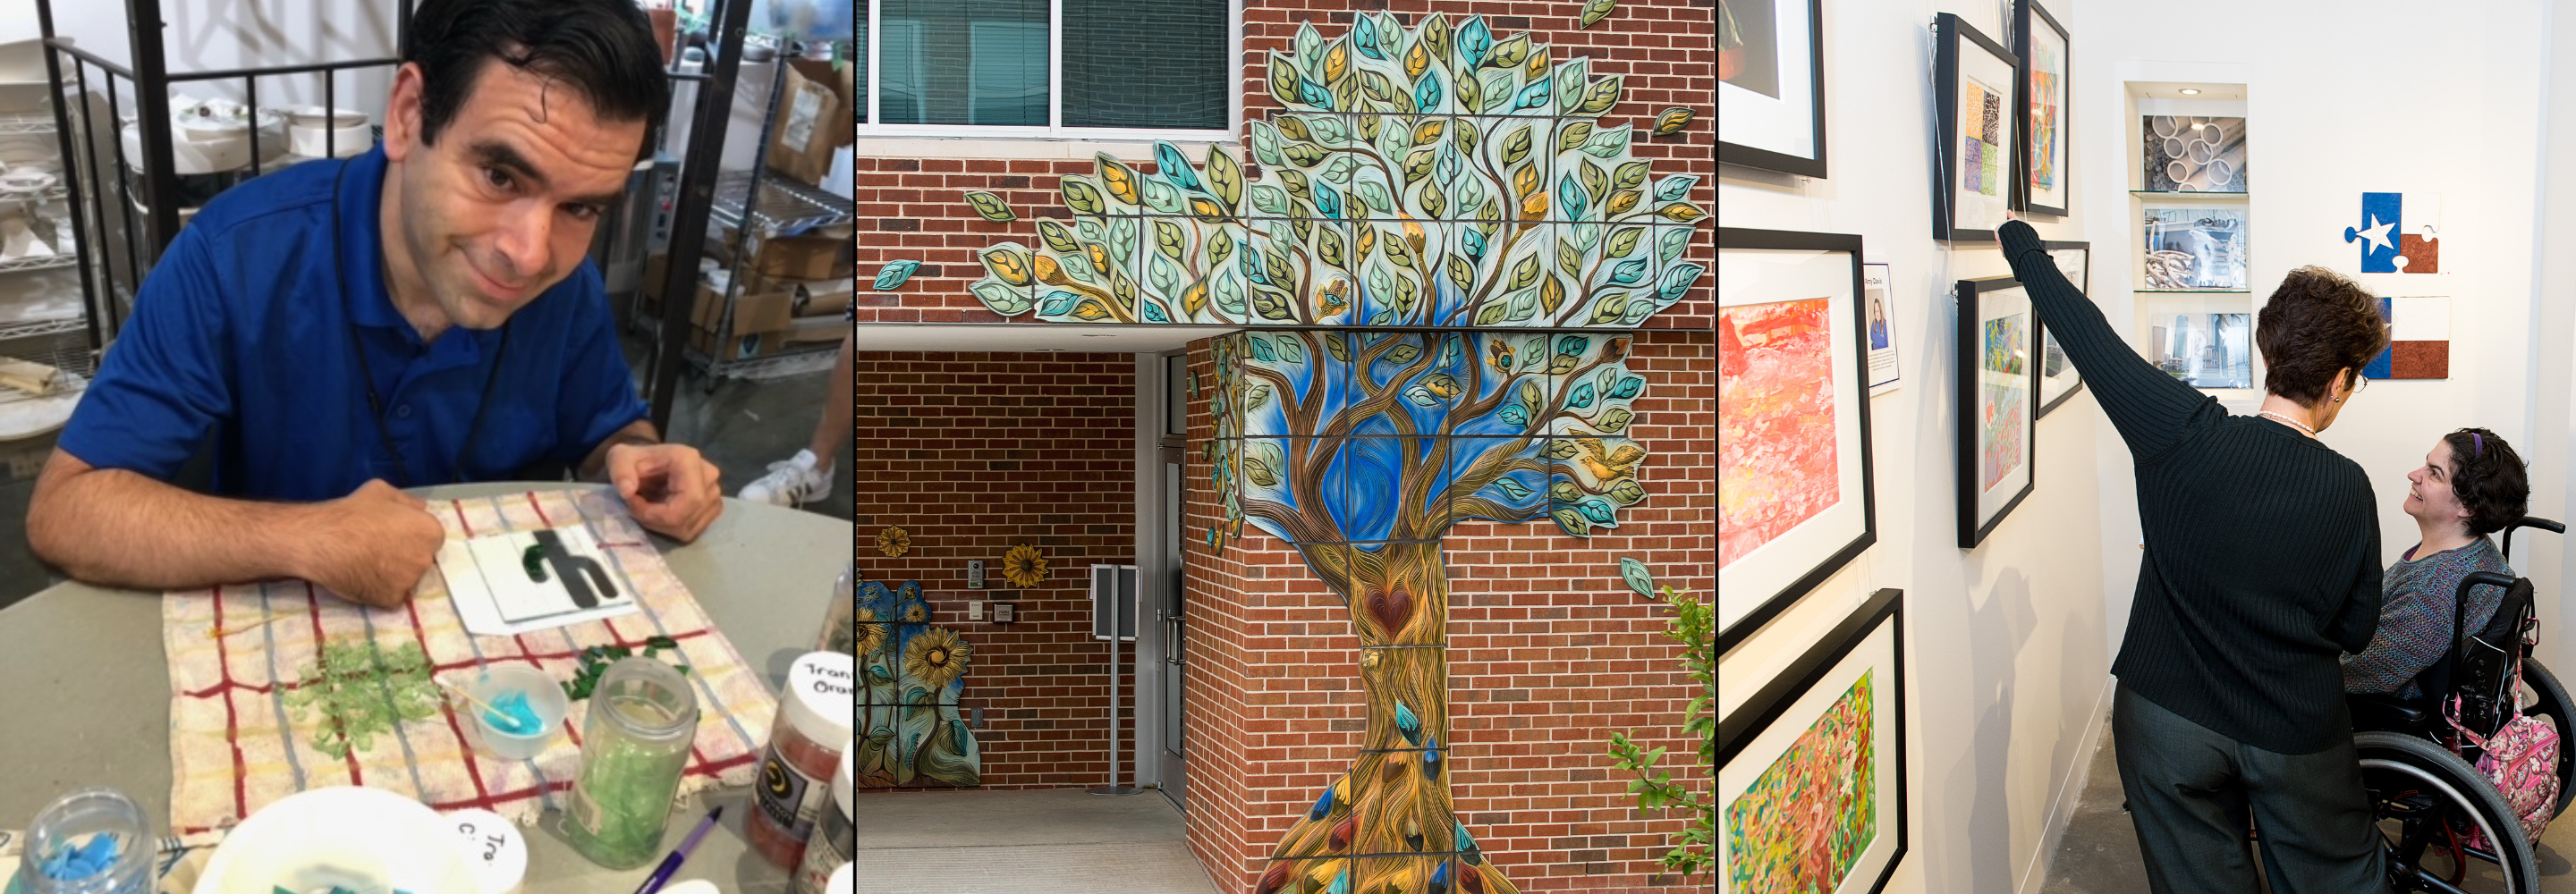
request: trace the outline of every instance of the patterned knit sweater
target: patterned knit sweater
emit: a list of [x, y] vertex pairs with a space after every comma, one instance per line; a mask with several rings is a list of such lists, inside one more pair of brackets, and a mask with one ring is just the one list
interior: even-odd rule
[[[2343, 676], [2347, 692], [2383, 694], [2394, 692], [2407, 699], [2422, 695], [2414, 677], [2445, 654], [2453, 620], [2454, 604], [2460, 579], [2478, 570], [2512, 573], [2491, 539], [2481, 536], [2464, 546], [2416, 559], [2421, 543], [2384, 575], [2380, 625], [2371, 643], [2362, 653], [2343, 655]], [[2481, 585], [2472, 589], [2465, 625], [2471, 631], [2482, 629], [2496, 610], [2504, 593], [2499, 587]]]

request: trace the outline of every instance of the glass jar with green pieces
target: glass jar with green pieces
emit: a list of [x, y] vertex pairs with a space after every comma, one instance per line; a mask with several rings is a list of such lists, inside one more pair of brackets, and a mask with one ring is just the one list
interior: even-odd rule
[[666, 662], [631, 656], [608, 666], [592, 693], [584, 726], [582, 761], [568, 804], [564, 833], [574, 849], [596, 864], [613, 870], [640, 867], [656, 859], [697, 727], [699, 706], [686, 678]]

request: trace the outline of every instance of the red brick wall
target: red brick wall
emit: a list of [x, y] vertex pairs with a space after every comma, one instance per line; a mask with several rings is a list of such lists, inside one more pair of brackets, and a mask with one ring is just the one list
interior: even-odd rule
[[[919, 579], [936, 623], [951, 627], [975, 648], [960, 711], [984, 708], [986, 725], [977, 731], [986, 788], [1044, 788], [1099, 784], [1107, 780], [1108, 644], [1091, 638], [1087, 585], [1089, 564], [1134, 562], [1134, 360], [1125, 354], [862, 352], [856, 355], [856, 517], [860, 578], [891, 583]], [[1015, 624], [967, 620], [965, 603], [1012, 591], [998, 573], [1003, 552], [1016, 543], [1037, 543], [1049, 560], [1049, 582], [1017, 593]], [[876, 534], [888, 524], [907, 529], [913, 548], [901, 558], [887, 558], [875, 548]], [[965, 588], [965, 562], [986, 561], [987, 590]], [[1122, 743], [1133, 742], [1133, 712], [1126, 712]], [[1122, 691], [1132, 691], [1132, 675], [1122, 675]]]
[[[1603, 128], [1628, 123], [1638, 128], [1633, 154], [1653, 163], [1655, 177], [1684, 172], [1701, 175], [1688, 197], [1703, 208], [1714, 209], [1715, 29], [1713, 0], [1624, 0], [1609, 18], [1578, 31], [1579, 0], [1539, 3], [1466, 0], [1316, 0], [1311, 10], [1306, 0], [1247, 0], [1244, 5], [1245, 61], [1242, 95], [1247, 120], [1261, 119], [1279, 108], [1265, 86], [1267, 52], [1288, 47], [1299, 24], [1312, 23], [1327, 39], [1346, 33], [1353, 10], [1389, 10], [1410, 27], [1433, 11], [1455, 19], [1482, 13], [1498, 37], [1526, 31], [1552, 46], [1559, 61], [1588, 55], [1593, 76], [1624, 75], [1622, 101], [1599, 119]], [[857, 157], [858, 266], [864, 282], [884, 262], [911, 258], [924, 264], [898, 292], [857, 296], [858, 322], [1000, 322], [965, 287], [984, 273], [974, 253], [1000, 240], [1037, 246], [1036, 218], [1072, 219], [1058, 191], [1061, 175], [1093, 173], [1093, 161]], [[1714, 327], [1714, 275], [1704, 277], [1677, 304], [1643, 323], [1646, 328], [1703, 329]], [[995, 224], [977, 217], [963, 201], [964, 192], [993, 191], [1019, 213], [1017, 221]], [[1688, 106], [1697, 113], [1681, 135], [1643, 139], [1661, 109]], [[1703, 220], [1683, 257], [1714, 271], [1714, 230]], [[1254, 183], [1263, 177], [1240, 146], [1241, 132], [1234, 147]], [[1125, 159], [1151, 171], [1150, 153]]]
[[[1658, 859], [1684, 820], [1641, 815], [1605, 753], [1611, 731], [1633, 731], [1643, 748], [1665, 747], [1677, 781], [1704, 793], [1711, 783], [1706, 770], [1690, 770], [1696, 745], [1678, 726], [1693, 683], [1679, 671], [1680, 646], [1661, 636], [1666, 615], [1619, 582], [1618, 557], [1638, 557], [1665, 583], [1711, 595], [1715, 581], [1715, 344], [1711, 332], [1641, 334], [1626, 365], [1648, 379], [1630, 435], [1651, 452], [1640, 468], [1650, 497], [1623, 512], [1620, 528], [1577, 541], [1552, 525], [1465, 524], [1451, 530], [1445, 540], [1450, 585], [1451, 793], [1480, 847], [1523, 890], [1703, 891], [1660, 873]], [[1354, 638], [1345, 610], [1288, 545], [1247, 524], [1243, 541], [1213, 555], [1200, 537], [1222, 515], [1204, 455], [1193, 451], [1187, 471], [1192, 613], [1188, 718], [1190, 845], [1228, 892], [1250, 891], [1272, 849], [1323, 788], [1352, 765], [1366, 724]], [[1191, 414], [1193, 445], [1214, 434], [1202, 401]], [[1213, 381], [1213, 358], [1202, 342], [1191, 358], [1203, 381]]]

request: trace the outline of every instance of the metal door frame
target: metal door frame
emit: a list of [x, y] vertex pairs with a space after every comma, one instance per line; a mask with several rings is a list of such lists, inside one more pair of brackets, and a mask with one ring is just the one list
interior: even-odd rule
[[[1180, 462], [1185, 452], [1186, 436], [1166, 433], [1166, 396], [1171, 392], [1165, 357], [1186, 356], [1186, 349], [1135, 354], [1135, 532], [1134, 563], [1137, 567], [1138, 628], [1134, 654], [1135, 733], [1131, 754], [1135, 786], [1159, 788], [1179, 806], [1180, 777], [1166, 775], [1182, 772], [1182, 766], [1166, 766], [1163, 747], [1168, 726], [1181, 718], [1164, 716], [1164, 689], [1168, 665], [1164, 642], [1165, 619], [1179, 600], [1167, 582], [1182, 557], [1164, 545], [1178, 540], [1178, 532], [1167, 529], [1164, 514], [1169, 489], [1164, 479], [1166, 462]], [[1148, 636], [1147, 619], [1152, 619], [1155, 632]]]

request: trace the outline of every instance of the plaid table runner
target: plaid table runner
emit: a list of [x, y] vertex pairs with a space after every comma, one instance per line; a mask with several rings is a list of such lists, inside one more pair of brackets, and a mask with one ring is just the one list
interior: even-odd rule
[[413, 797], [439, 811], [485, 808], [529, 826], [544, 808], [559, 806], [579, 767], [579, 743], [588, 702], [576, 701], [555, 744], [533, 760], [507, 761], [474, 754], [466, 736], [471, 717], [445, 706], [431, 719], [403, 723], [340, 759], [314, 747], [321, 711], [296, 718], [285, 700], [303, 669], [317, 662], [317, 644], [372, 642], [387, 650], [418, 644], [441, 677], [461, 681], [483, 663], [525, 662], [564, 682], [575, 675], [583, 648], [619, 644], [642, 653], [646, 638], [667, 635], [680, 645], [662, 660], [688, 664], [701, 706], [701, 722], [679, 793], [752, 783], [776, 706], [773, 695], [706, 615], [613, 494], [605, 490], [529, 492], [431, 503], [452, 538], [537, 528], [585, 525], [604, 547], [611, 571], [642, 606], [636, 614], [519, 636], [477, 637], [466, 632], [438, 574], [431, 574], [415, 598], [399, 609], [368, 609], [299, 580], [170, 593], [163, 598], [164, 643], [171, 683], [172, 833], [190, 844], [206, 844], [271, 801], [309, 788], [361, 783]]

